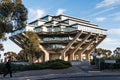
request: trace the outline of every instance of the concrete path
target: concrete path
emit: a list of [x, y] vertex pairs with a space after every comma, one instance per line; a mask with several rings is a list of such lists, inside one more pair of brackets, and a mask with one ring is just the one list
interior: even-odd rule
[[[64, 73], [60, 74], [62, 73], [56, 74], [50, 74], [42, 75], [30, 76], [26, 76], [22, 77], [21, 75], [21, 77], [17, 77], [9, 78], [10, 77], [2, 78], [1, 76], [0, 80], [49, 80], [63, 78], [70, 78], [83, 77], [92, 77], [97, 76], [95, 77], [103, 76], [101, 77], [110, 76], [108, 77], [116, 76], [120, 76], [120, 72], [116, 71], [112, 72], [112, 71], [107, 72], [103, 71], [88, 71], [90, 72], [85, 72], [71, 73]], [[31, 74], [33, 73], [28, 73]]]

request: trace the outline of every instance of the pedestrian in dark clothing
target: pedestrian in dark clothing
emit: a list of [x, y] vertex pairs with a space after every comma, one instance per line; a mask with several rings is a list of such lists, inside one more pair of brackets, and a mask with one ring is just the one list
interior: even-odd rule
[[6, 63], [5, 65], [6, 71], [3, 75], [4, 78], [7, 74], [10, 74], [10, 77], [12, 77], [12, 68], [11, 63], [11, 59], [9, 59]]

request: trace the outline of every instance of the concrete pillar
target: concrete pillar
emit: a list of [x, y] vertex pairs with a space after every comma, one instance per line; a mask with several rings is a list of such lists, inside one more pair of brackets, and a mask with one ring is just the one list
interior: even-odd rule
[[41, 45], [39, 45], [39, 47], [44, 53], [44, 61], [49, 61], [49, 55], [50, 55], [46, 49], [45, 51], [45, 48]]
[[65, 60], [65, 53], [61, 53], [61, 56], [62, 60]]
[[86, 56], [86, 60], [89, 61], [90, 61], [90, 53], [87, 53]]
[[68, 61], [70, 61], [70, 54], [68, 54]]
[[44, 58], [45, 56], [44, 61], [46, 61], [44, 62], [49, 61], [49, 54], [46, 54], [45, 52]]
[[74, 54], [72, 54], [74, 53], [70, 54], [70, 61], [74, 60]]
[[82, 53], [79, 53], [78, 56], [79, 56], [79, 60], [82, 61]]

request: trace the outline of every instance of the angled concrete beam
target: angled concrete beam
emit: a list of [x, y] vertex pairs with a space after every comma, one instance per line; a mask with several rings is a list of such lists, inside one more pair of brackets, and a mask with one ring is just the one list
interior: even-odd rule
[[82, 47], [82, 45], [92, 34], [93, 33], [88, 33], [84, 39], [79, 43], [77, 45], [75, 48], [76, 49], [71, 52], [71, 57], [72, 55], [71, 59], [74, 60], [74, 55], [79, 48], [81, 45]]
[[106, 38], [106, 35], [102, 35], [104, 36], [99, 40], [98, 39], [98, 43], [94, 44], [94, 45], [91, 49], [86, 52], [87, 54], [91, 54], [89, 53], [93, 52], [94, 49]]
[[67, 52], [77, 39], [82, 33], [82, 31], [79, 31], [72, 41], [68, 43], [68, 44], [62, 52], [61, 50], [62, 58], [64, 61], [65, 53]]
[[[23, 45], [16, 41], [18, 39], [11, 37], [8, 38], [11, 40], [19, 46], [19, 47], [24, 48], [24, 46], [21, 46]], [[16, 39], [16, 40], [15, 41], [15, 39]]]
[[[87, 46], [84, 46], [83, 50], [81, 50], [82, 55], [83, 54], [89, 46], [93, 43], [95, 42], [92, 40], [85, 45]], [[96, 37], [95, 35], [93, 39], [96, 39], [94, 38], [99, 37], [99, 35], [96, 35]]]
[[84, 39], [79, 43], [78, 44], [75, 48], [75, 50], [71, 53], [73, 54], [77, 53], [75, 52], [81, 47], [79, 46], [83, 46], [82, 45], [92, 34], [93, 33], [88, 33]]

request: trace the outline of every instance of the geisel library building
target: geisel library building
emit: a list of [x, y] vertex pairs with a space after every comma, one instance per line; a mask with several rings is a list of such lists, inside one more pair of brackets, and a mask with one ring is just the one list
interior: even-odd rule
[[25, 33], [27, 31], [32, 31], [36, 33], [39, 37], [40, 44], [39, 47], [42, 50], [43, 54], [40, 59], [42, 61], [46, 61], [56, 59], [62, 59], [68, 61], [77, 60], [81, 61], [85, 60], [89, 61], [90, 59], [90, 55], [95, 49], [106, 37], [106, 29], [99, 28], [98, 25], [90, 23], [90, 21], [88, 21], [73, 17], [64, 15], [53, 16], [51, 15], [47, 15], [32, 22], [26, 25], [26, 27], [21, 29], [18, 29], [12, 32], [12, 34], [10, 38], [11, 40], [23, 49], [25, 49], [26, 44], [24, 42], [24, 38], [26, 38]]

